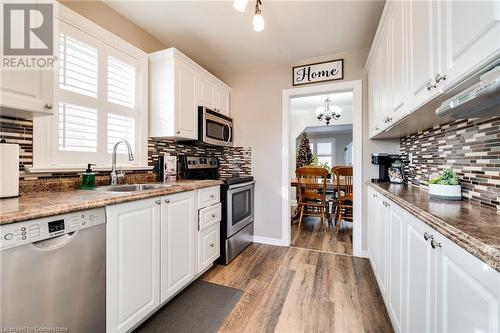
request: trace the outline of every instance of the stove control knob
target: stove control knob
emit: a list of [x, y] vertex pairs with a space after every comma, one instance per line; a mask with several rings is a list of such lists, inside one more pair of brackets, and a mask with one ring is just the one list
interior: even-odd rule
[[13, 238], [13, 234], [11, 233], [7, 233], [6, 235], [5, 233], [4, 239], [7, 240], [11, 240]]

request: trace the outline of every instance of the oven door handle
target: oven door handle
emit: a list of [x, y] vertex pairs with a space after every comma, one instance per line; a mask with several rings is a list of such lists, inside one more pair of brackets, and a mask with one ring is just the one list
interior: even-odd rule
[[229, 191], [240, 188], [250, 186], [256, 183], [254, 182], [256, 181], [250, 181], [252, 182], [248, 182], [240, 184], [230, 185], [228, 189]]
[[[226, 145], [230, 143], [232, 136], [232, 132], [230, 124], [224, 123], [222, 130], [222, 136], [224, 141]], [[224, 140], [224, 130], [227, 126], [228, 130], [228, 139], [226, 140]]]

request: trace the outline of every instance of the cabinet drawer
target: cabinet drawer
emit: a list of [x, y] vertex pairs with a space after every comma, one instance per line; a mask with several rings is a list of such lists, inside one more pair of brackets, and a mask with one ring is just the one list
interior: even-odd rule
[[220, 202], [220, 187], [218, 186], [214, 186], [210, 187], [201, 189], [198, 190], [198, 209], [200, 209], [211, 206]]
[[220, 222], [221, 218], [221, 205], [219, 202], [218, 204], [208, 207], [201, 209], [199, 212], [198, 230], [203, 230], [210, 226]]
[[216, 259], [220, 256], [220, 223], [217, 223], [199, 232], [198, 233], [198, 273], [202, 272], [211, 266]]

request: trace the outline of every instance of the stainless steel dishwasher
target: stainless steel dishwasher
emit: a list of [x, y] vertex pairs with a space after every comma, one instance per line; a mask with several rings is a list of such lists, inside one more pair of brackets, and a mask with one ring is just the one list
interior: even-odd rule
[[105, 294], [106, 279], [105, 272], [105, 208], [94, 209], [0, 226], [1, 243], [0, 262], [1, 291], [0, 326], [3, 330], [21, 328], [28, 332], [105, 332], [106, 323]]

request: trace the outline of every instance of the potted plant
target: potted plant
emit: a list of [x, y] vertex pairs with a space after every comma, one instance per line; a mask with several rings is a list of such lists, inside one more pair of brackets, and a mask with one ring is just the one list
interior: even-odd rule
[[448, 169], [449, 170], [444, 170], [440, 176], [432, 178], [428, 181], [429, 187], [429, 196], [432, 198], [437, 198], [447, 200], [461, 200], [462, 198], [460, 180], [456, 174], [452, 170]]
[[328, 166], [328, 162], [324, 163], [320, 163], [318, 159], [317, 155], [313, 154], [313, 156], [312, 160], [311, 165], [321, 167], [326, 169], [328, 173], [328, 176], [326, 177], [330, 178], [331, 176], [331, 169], [329, 165]]

